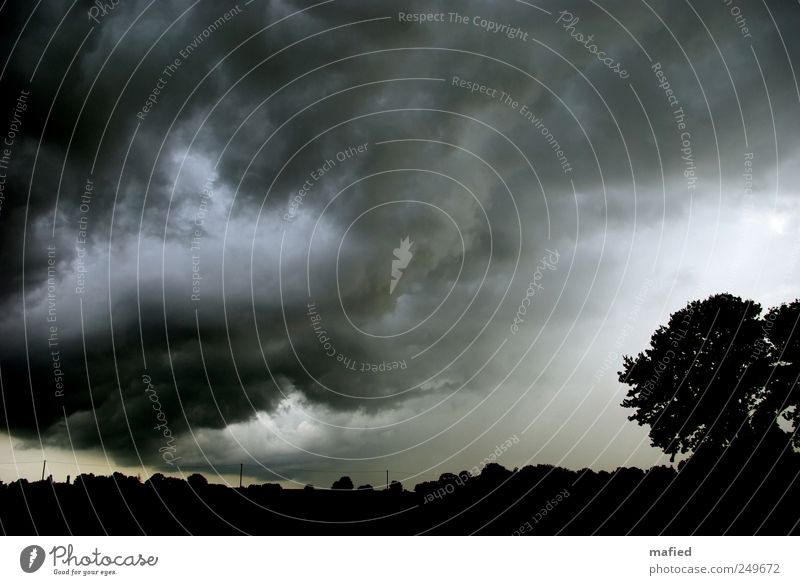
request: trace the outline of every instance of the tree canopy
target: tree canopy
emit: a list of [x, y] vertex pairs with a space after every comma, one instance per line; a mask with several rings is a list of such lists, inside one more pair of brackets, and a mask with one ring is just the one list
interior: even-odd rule
[[649, 347], [634, 357], [624, 355], [619, 380], [630, 387], [622, 406], [636, 410], [628, 419], [650, 427], [649, 435], [653, 446], [659, 447], [674, 460], [676, 455], [696, 452], [701, 445], [708, 450], [721, 450], [733, 444], [755, 444], [765, 441], [788, 441], [791, 437], [778, 423], [780, 417], [790, 421], [795, 432], [799, 423], [797, 382], [800, 351], [797, 327], [800, 301], [775, 307], [764, 314], [758, 303], [728, 294], [716, 294], [704, 300], [694, 301], [671, 315], [667, 324], [658, 328], [651, 337]]

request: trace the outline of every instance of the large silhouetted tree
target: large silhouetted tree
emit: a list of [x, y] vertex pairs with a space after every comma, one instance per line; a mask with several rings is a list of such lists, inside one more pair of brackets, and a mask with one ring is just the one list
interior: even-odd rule
[[[708, 451], [719, 451], [736, 442], [737, 446], [754, 445], [765, 438], [787, 438], [776, 422], [780, 414], [797, 417], [797, 407], [791, 415], [785, 412], [792, 399], [797, 404], [796, 391], [790, 389], [789, 379], [796, 374], [796, 364], [781, 366], [779, 379], [770, 376], [776, 373], [777, 347], [782, 341], [797, 356], [797, 337], [792, 335], [789, 323], [797, 313], [797, 305], [775, 308], [762, 318], [760, 305], [728, 294], [718, 294], [701, 301], [695, 301], [671, 315], [668, 324], [657, 329], [651, 338], [649, 348], [635, 357], [625, 356], [619, 380], [631, 387], [622, 405], [636, 410], [628, 419], [650, 427], [650, 441], [674, 459], [678, 453], [695, 453], [701, 445]], [[766, 326], [775, 310], [782, 326]]]

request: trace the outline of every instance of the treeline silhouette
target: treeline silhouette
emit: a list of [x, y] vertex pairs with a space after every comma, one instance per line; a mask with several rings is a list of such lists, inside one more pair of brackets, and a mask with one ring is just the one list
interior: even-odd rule
[[354, 490], [349, 477], [336, 481], [338, 489], [284, 489], [278, 484], [254, 484], [239, 489], [210, 483], [197, 473], [185, 480], [156, 474], [145, 481], [118, 473], [111, 476], [80, 475], [71, 483], [20, 480], [0, 486], [0, 524], [5, 534], [30, 535], [326, 534], [608, 534], [745, 534], [797, 534], [800, 515], [800, 463], [797, 455], [789, 451], [776, 458], [765, 450], [736, 454], [730, 449], [723, 458], [704, 461], [700, 451], [677, 469], [661, 466], [648, 469], [620, 468], [613, 472], [585, 470], [574, 471], [547, 465], [528, 466], [512, 471], [492, 462], [473, 478], [466, 472], [442, 475], [439, 480], [419, 483], [410, 491], [394, 481], [388, 489], [375, 490], [366, 485]]
[[367, 485], [355, 487], [350, 477], [342, 477], [328, 489], [286, 489], [271, 483], [238, 488], [209, 484], [204, 476], [195, 473], [184, 480], [155, 474], [146, 481], [116, 473], [109, 477], [81, 474], [71, 483], [17, 481], [0, 485], [0, 526], [5, 534], [516, 534], [775, 535], [798, 534], [800, 521], [800, 456], [797, 452], [800, 421], [800, 334], [800, 300], [764, 312], [758, 304], [725, 293], [689, 303], [653, 334], [649, 347], [635, 357], [625, 356], [618, 380], [630, 387], [622, 406], [633, 409], [630, 419], [648, 427], [651, 443], [679, 464], [648, 469], [620, 468], [613, 472], [565, 469], [542, 464], [509, 470], [495, 463], [488, 464], [475, 477], [464, 471], [406, 489], [397, 481], [378, 491]]

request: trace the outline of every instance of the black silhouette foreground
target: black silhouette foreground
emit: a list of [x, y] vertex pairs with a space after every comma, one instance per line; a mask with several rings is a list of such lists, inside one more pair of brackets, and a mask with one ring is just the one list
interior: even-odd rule
[[650, 441], [674, 459], [683, 458], [676, 467], [659, 466], [650, 469], [620, 468], [613, 472], [564, 469], [546, 465], [528, 466], [512, 471], [492, 462], [473, 478], [468, 472], [442, 475], [438, 481], [418, 483], [411, 492], [395, 481], [385, 490], [366, 485], [356, 488], [349, 477], [340, 478], [330, 489], [283, 489], [275, 483], [233, 488], [211, 484], [200, 474], [190, 475], [186, 481], [157, 474], [145, 481], [117, 473], [108, 478], [82, 474], [72, 483], [18, 481], [0, 485], [0, 527], [5, 534], [543, 534], [707, 534], [711, 535], [800, 534], [800, 457], [797, 453], [800, 412], [797, 385], [800, 374], [798, 327], [800, 300], [762, 313], [760, 305], [729, 295], [717, 295], [693, 303], [672, 315], [668, 324], [654, 332], [649, 348], [635, 357], [625, 357], [619, 380], [630, 387], [622, 406], [635, 409], [631, 419], [650, 427]]

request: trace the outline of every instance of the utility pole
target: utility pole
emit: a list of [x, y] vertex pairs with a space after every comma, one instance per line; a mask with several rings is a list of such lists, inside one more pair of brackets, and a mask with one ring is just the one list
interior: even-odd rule
[[42, 481], [44, 481], [45, 477], [46, 460], [43, 461], [42, 476]]
[[386, 470], [386, 488], [388, 491], [389, 485], [389, 470]]
[[243, 463], [240, 463], [240, 473], [239, 484], [239, 488], [242, 488], [243, 469]]

